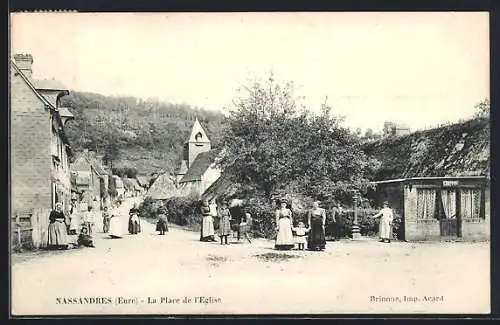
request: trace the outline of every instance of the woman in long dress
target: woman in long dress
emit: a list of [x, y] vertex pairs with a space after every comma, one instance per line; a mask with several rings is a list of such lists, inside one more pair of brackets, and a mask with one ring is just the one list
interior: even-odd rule
[[75, 203], [72, 203], [70, 210], [70, 222], [69, 231], [71, 235], [75, 235], [77, 234], [80, 223], [80, 219], [78, 214], [77, 207]]
[[326, 215], [325, 209], [319, 207], [319, 201], [313, 202], [313, 209], [309, 210], [308, 217], [308, 223], [310, 230], [308, 240], [308, 250], [324, 250], [326, 245], [325, 233], [325, 229]]
[[201, 208], [202, 220], [200, 237], [200, 241], [215, 241], [215, 233], [213, 221], [213, 217], [212, 217], [209, 205], [207, 201], [204, 201], [202, 206]]
[[380, 217], [379, 230], [380, 243], [381, 242], [390, 243], [391, 241], [391, 231], [393, 219], [393, 211], [389, 206], [388, 202], [386, 200], [383, 205], [383, 207], [378, 214], [374, 215], [373, 218], [377, 218]]
[[275, 245], [275, 249], [282, 250], [291, 250], [294, 246], [294, 240], [292, 230], [293, 223], [292, 214], [291, 210], [287, 208], [287, 201], [283, 200], [281, 202], [281, 208], [276, 211], [276, 215], [277, 235]]
[[130, 234], [138, 234], [140, 231], [140, 220], [138, 215], [139, 211], [135, 202], [131, 210], [130, 208], [129, 215], [129, 221], [128, 230]]
[[120, 214], [119, 207], [119, 203], [115, 203], [117, 204], [111, 209], [110, 213], [109, 230], [109, 234], [111, 238], [122, 238], [123, 236], [123, 230], [122, 217]]
[[55, 210], [51, 211], [49, 216], [48, 237], [47, 247], [50, 249], [67, 249], [69, 246], [69, 242], [67, 232], [67, 228], [65, 222], [66, 219], [63, 210], [63, 206], [61, 202], [57, 202], [55, 206]]
[[226, 203], [223, 203], [220, 209], [219, 210], [219, 217], [220, 223], [219, 228], [221, 243], [221, 245], [226, 244], [224, 245], [228, 245], [228, 236], [230, 235], [231, 229], [230, 219], [231, 221], [231, 215]]

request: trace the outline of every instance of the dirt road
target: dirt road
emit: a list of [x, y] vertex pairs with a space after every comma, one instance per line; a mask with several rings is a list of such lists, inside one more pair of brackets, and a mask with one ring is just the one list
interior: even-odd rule
[[[40, 254], [36, 257], [12, 256], [12, 309], [14, 314], [191, 314], [216, 314], [236, 313], [251, 314], [274, 313], [395, 313], [417, 312], [428, 313], [472, 313], [489, 312], [489, 243], [402, 243], [383, 244], [372, 240], [328, 242], [326, 252], [289, 251], [285, 253], [274, 251], [272, 241], [258, 239], [249, 244], [232, 239], [231, 245], [222, 246], [218, 243], [199, 242], [199, 234], [172, 227], [165, 236], [157, 235], [153, 225], [142, 220], [142, 234], [126, 235], [121, 239], [109, 239], [105, 234], [99, 233], [95, 235], [96, 247]], [[103, 298], [82, 301], [82, 297]], [[123, 209], [130, 208], [130, 201]]]

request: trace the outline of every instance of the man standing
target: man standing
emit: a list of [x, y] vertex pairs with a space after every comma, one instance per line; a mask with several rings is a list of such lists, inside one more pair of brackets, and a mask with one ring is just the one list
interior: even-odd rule
[[336, 241], [340, 239], [340, 232], [339, 221], [341, 220], [343, 212], [343, 208], [342, 207], [339, 203], [335, 203], [333, 208], [331, 212], [331, 217], [329, 221], [328, 230], [331, 235], [332, 236], [334, 241]]

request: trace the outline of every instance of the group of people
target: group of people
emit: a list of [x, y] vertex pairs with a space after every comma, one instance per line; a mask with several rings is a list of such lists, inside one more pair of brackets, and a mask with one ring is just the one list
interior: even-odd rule
[[[77, 213], [76, 202], [72, 202], [67, 214], [63, 210], [63, 203], [57, 202], [54, 209], [49, 216], [48, 236], [47, 249], [69, 249], [72, 245], [72, 235], [77, 235], [76, 245], [80, 246], [95, 247], [92, 236], [95, 231], [96, 219], [97, 217], [92, 206], [88, 206], [87, 210], [83, 213]], [[103, 209], [102, 216], [103, 233], [107, 233], [112, 238], [122, 238], [124, 231], [120, 211], [121, 201], [117, 199], [111, 206], [111, 211], [106, 205]], [[136, 203], [129, 212], [128, 228], [129, 234], [137, 234], [141, 231], [140, 226], [139, 210]]]
[[[326, 244], [325, 227], [327, 218], [325, 209], [320, 207], [320, 201], [315, 201], [307, 215], [307, 223], [300, 220], [294, 228], [292, 210], [288, 207], [289, 202], [283, 198], [275, 214], [276, 222], [276, 231], [275, 250], [291, 250], [297, 245], [299, 250], [307, 250], [320, 251], [325, 250]], [[219, 223], [218, 232], [221, 245], [228, 245], [228, 238], [232, 232], [237, 232], [238, 242], [242, 236], [251, 244], [252, 217], [250, 213], [240, 205], [229, 206], [227, 201], [220, 202], [219, 207], [214, 199], [212, 202], [204, 201], [201, 208], [202, 218], [200, 236], [200, 241], [216, 241], [214, 223], [217, 218]], [[48, 248], [64, 249], [70, 247], [69, 235], [78, 235], [77, 245], [94, 247], [92, 237], [95, 224], [95, 215], [90, 205], [79, 223], [74, 203], [69, 211], [69, 221], [63, 210], [63, 206], [59, 201], [49, 216], [48, 243]], [[123, 238], [123, 229], [120, 216], [120, 209], [121, 201], [117, 200], [111, 207], [111, 212], [105, 206], [102, 213], [103, 225], [103, 233], [109, 233], [111, 238]], [[393, 212], [388, 203], [384, 201], [383, 208], [372, 218], [380, 218], [379, 229], [380, 242], [390, 243], [393, 218]], [[134, 204], [133, 208], [129, 210], [128, 228], [129, 234], [137, 234], [141, 231], [138, 206]], [[162, 236], [168, 231], [167, 210], [163, 207], [159, 207], [156, 229]], [[334, 226], [336, 223], [335, 212], [332, 216]], [[333, 233], [338, 235], [338, 230], [335, 226]], [[334, 211], [339, 212], [341, 208], [338, 205]], [[79, 235], [75, 229], [80, 226]]]
[[[279, 201], [280, 206], [276, 211], [275, 215], [276, 221], [276, 229], [275, 249], [280, 250], [291, 250], [297, 245], [299, 250], [305, 250], [307, 245], [307, 250], [318, 251], [323, 251], [326, 247], [326, 234], [325, 229], [327, 221], [326, 209], [320, 207], [320, 201], [313, 202], [312, 207], [307, 214], [307, 220], [300, 220], [295, 228], [291, 209], [289, 207], [289, 203], [285, 198]], [[214, 227], [215, 219], [218, 219], [219, 225], [218, 233], [221, 245], [228, 245], [228, 238], [232, 231], [236, 232], [238, 236], [238, 241], [243, 235], [250, 242], [251, 225], [252, 221], [251, 215], [240, 205], [236, 205], [230, 209], [227, 202], [221, 202], [218, 208], [217, 204], [214, 199], [211, 203], [204, 201], [201, 208], [202, 220], [201, 224], [200, 241], [216, 241], [215, 237], [216, 233]], [[371, 218], [380, 218], [379, 231], [380, 241], [386, 243], [390, 243], [391, 239], [391, 231], [393, 219], [393, 211], [389, 206], [388, 202], [384, 202], [382, 210]], [[337, 204], [332, 211], [329, 231], [333, 236], [335, 241], [340, 238], [338, 223], [336, 219], [342, 214], [342, 207]], [[233, 228], [231, 225], [231, 220], [237, 219]]]
[[[208, 201], [204, 201], [201, 208], [202, 219], [201, 224], [200, 241], [216, 241], [215, 236], [215, 226], [214, 228], [215, 219], [218, 219], [219, 224], [218, 233], [221, 245], [229, 245], [228, 238], [234, 230], [237, 234], [238, 242], [242, 236], [250, 243], [251, 243], [250, 235], [252, 223], [252, 218], [249, 212], [244, 210], [241, 206], [234, 205], [230, 208], [228, 202], [224, 201], [217, 206], [216, 200], [213, 200], [209, 203]], [[232, 228], [231, 221], [237, 221], [233, 223], [236, 229]]]
[[[301, 220], [296, 228], [293, 225], [292, 211], [288, 208], [288, 204], [287, 200], [280, 200], [280, 207], [276, 212], [276, 228], [277, 234], [275, 244], [275, 248], [279, 250], [289, 250], [294, 248], [296, 243], [299, 250], [304, 250], [307, 243], [308, 250], [317, 251], [325, 250], [326, 244], [325, 228], [326, 222], [326, 209], [319, 207], [320, 201], [313, 202], [312, 208], [308, 211], [307, 220], [307, 225]], [[379, 231], [380, 242], [391, 243], [391, 232], [393, 220], [393, 212], [387, 200], [378, 214], [370, 217], [375, 218], [380, 218]], [[338, 239], [338, 228], [335, 214], [341, 212], [341, 207], [337, 205], [332, 216], [333, 233]], [[295, 232], [295, 237], [292, 233]]]
[[[280, 207], [276, 212], [276, 229], [277, 233], [275, 245], [275, 248], [279, 250], [289, 250], [294, 248], [297, 243], [299, 250], [304, 250], [306, 245], [309, 250], [324, 250], [326, 246], [325, 228], [326, 220], [326, 213], [325, 209], [319, 207], [319, 201], [314, 202], [312, 209], [309, 210], [308, 215], [308, 228], [303, 221], [299, 222], [297, 227], [293, 227], [292, 211], [288, 208], [288, 204], [287, 200], [281, 200]], [[294, 238], [293, 232], [295, 232], [295, 236]]]
[[63, 205], [60, 201], [55, 204], [55, 208], [49, 215], [48, 237], [47, 248], [50, 249], [67, 249], [72, 246], [71, 239], [71, 235], [79, 235], [76, 244], [94, 248], [92, 237], [92, 233], [94, 225], [94, 214], [90, 205], [85, 213], [80, 217], [77, 211], [75, 202], [72, 203], [67, 217], [63, 210]]

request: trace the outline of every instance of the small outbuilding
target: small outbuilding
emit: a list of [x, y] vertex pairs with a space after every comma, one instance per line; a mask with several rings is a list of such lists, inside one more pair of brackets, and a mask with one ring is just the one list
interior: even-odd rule
[[449, 177], [419, 177], [387, 180], [375, 182], [376, 188], [372, 194], [377, 204], [381, 205], [383, 201], [388, 201], [395, 212], [403, 217], [400, 235], [401, 239], [411, 241], [453, 239], [474, 240], [490, 240], [490, 182], [488, 176], [451, 176]]

